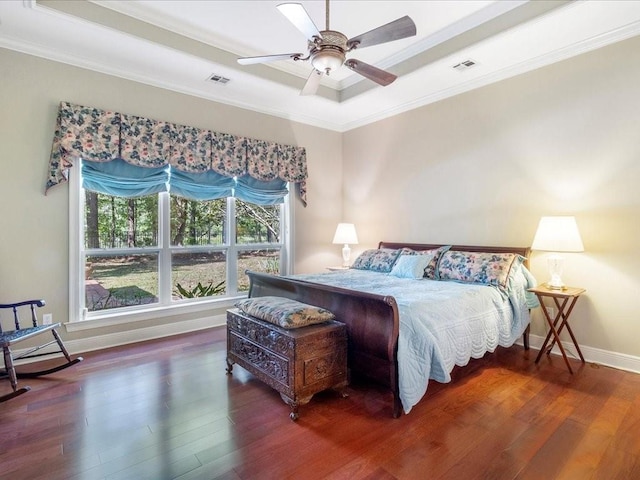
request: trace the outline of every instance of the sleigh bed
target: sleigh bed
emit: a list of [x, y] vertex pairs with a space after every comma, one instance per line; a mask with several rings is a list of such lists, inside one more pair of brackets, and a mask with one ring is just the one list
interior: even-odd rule
[[[527, 271], [530, 248], [422, 244], [381, 242], [377, 248], [363, 253], [348, 271], [310, 275], [278, 276], [248, 271], [250, 282], [249, 297], [275, 296], [288, 298], [327, 309], [334, 313], [337, 319], [348, 326], [348, 364], [352, 374], [363, 376], [389, 388], [393, 395], [392, 416], [399, 417], [402, 411], [409, 412], [424, 394], [430, 379], [445, 382], [450, 381], [449, 374], [455, 365], [463, 366], [472, 358], [478, 358], [500, 346], [509, 347], [523, 334], [524, 349], [528, 349], [529, 311], [534, 302], [525, 290], [535, 283]], [[417, 259], [406, 259], [407, 255], [430, 256], [429, 266], [424, 269], [426, 279], [395, 274], [401, 265], [415, 264]], [[395, 268], [385, 271], [376, 261], [382, 254], [395, 256]], [[427, 324], [416, 327], [407, 320], [417, 315]], [[469, 302], [479, 302], [485, 311], [479, 314]], [[373, 286], [352, 287], [363, 279]], [[494, 267], [501, 277], [500, 284], [495, 282]], [[488, 315], [489, 326], [482, 323]], [[478, 258], [483, 261], [480, 273]], [[424, 289], [426, 297], [419, 296]]]

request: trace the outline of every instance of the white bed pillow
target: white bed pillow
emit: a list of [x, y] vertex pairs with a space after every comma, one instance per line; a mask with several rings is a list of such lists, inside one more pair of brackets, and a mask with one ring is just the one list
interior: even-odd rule
[[401, 255], [427, 255], [431, 259], [425, 268], [424, 274], [424, 278], [431, 279], [438, 279], [438, 265], [443, 254], [451, 248], [451, 245], [445, 245], [434, 249], [422, 250], [415, 250], [406, 247], [401, 249]]
[[389, 274], [401, 278], [420, 279], [424, 277], [424, 270], [434, 257], [434, 254], [422, 254], [418, 255], [400, 255]]

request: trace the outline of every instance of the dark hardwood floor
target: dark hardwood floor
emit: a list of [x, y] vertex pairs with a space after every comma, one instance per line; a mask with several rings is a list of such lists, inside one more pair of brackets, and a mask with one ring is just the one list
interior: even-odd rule
[[[225, 374], [225, 329], [216, 329], [91, 353], [77, 366], [43, 379], [21, 381], [32, 386], [32, 391], [0, 405], [0, 479], [313, 479], [317, 478], [402, 479], [640, 479], [640, 375], [574, 361], [576, 374], [570, 375], [560, 357], [543, 358], [539, 366], [533, 364], [536, 351], [524, 352], [520, 346], [501, 350], [454, 371], [454, 381], [446, 386], [431, 382], [427, 395], [410, 414], [394, 420], [390, 414], [390, 396], [371, 385], [356, 382], [348, 388], [349, 398], [344, 399], [332, 391], [320, 394], [300, 410], [300, 419], [295, 423], [288, 419], [289, 410], [276, 393], [236, 365], [232, 377]], [[0, 394], [10, 389], [6, 379], [0, 383]]]

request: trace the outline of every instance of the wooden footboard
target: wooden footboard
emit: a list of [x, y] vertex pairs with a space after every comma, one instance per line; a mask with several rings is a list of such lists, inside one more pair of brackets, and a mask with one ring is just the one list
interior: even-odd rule
[[336, 315], [336, 319], [347, 325], [349, 352], [348, 364], [351, 372], [367, 377], [390, 388], [393, 394], [393, 417], [399, 417], [402, 410], [399, 394], [398, 383], [397, 350], [399, 330], [399, 318], [397, 305], [393, 296], [383, 296], [307, 282], [301, 280], [248, 271], [250, 282], [249, 297], [258, 297], [271, 295], [289, 298], [328, 309]]

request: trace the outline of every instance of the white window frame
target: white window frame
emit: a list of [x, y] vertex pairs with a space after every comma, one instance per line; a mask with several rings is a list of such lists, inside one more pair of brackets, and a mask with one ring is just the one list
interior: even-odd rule
[[[286, 196], [280, 214], [281, 242], [277, 244], [235, 244], [235, 198], [227, 198], [226, 230], [229, 234], [223, 245], [196, 247], [178, 247], [170, 245], [170, 196], [167, 192], [159, 194], [158, 209], [159, 246], [130, 249], [109, 249], [109, 254], [128, 253], [158, 253], [158, 294], [160, 301], [151, 305], [125, 307], [97, 312], [89, 312], [85, 307], [85, 287], [84, 206], [85, 191], [82, 187], [81, 170], [79, 163], [69, 170], [69, 323], [65, 324], [69, 331], [86, 329], [208, 310], [212, 308], [227, 308], [232, 306], [238, 298], [246, 297], [246, 292], [237, 292], [237, 255], [239, 251], [280, 248], [280, 273], [286, 274], [292, 271], [293, 206], [290, 200], [291, 193]], [[171, 253], [182, 251], [226, 252], [227, 265], [226, 292], [225, 296], [171, 301]]]

